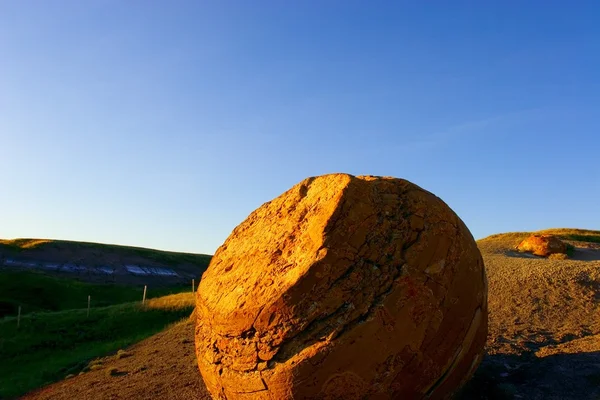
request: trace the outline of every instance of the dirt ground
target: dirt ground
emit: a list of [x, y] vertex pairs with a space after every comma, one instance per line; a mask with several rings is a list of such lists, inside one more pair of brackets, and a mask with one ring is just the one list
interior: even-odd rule
[[576, 247], [572, 258], [566, 260], [546, 259], [514, 252], [512, 240], [500, 240], [478, 242], [485, 261], [489, 284], [489, 331], [485, 358], [473, 379], [465, 389], [462, 398], [467, 399], [600, 399], [600, 245], [581, 242], [569, 242]]
[[97, 400], [137, 399], [210, 400], [198, 371], [194, 349], [194, 326], [190, 319], [172, 326], [168, 329], [127, 349], [128, 356], [120, 358], [116, 355], [101, 359], [102, 363], [100, 368], [62, 381], [26, 395], [24, 399], [60, 399]]
[[[486, 356], [475, 376], [456, 398], [463, 399], [571, 399], [584, 400], [600, 399], [600, 245], [572, 242], [576, 249], [573, 258], [565, 260], [543, 259], [512, 252], [513, 242], [501, 238], [479, 242], [488, 273], [490, 322]], [[119, 359], [115, 356], [105, 358], [100, 369], [56, 383], [24, 397], [32, 399], [209, 399], [196, 366], [194, 351], [193, 325], [191, 321], [185, 321], [128, 349], [131, 356]]]

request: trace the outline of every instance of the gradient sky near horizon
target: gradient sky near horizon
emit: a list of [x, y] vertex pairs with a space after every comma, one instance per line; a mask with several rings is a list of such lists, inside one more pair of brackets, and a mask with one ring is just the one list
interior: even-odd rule
[[1, 0], [0, 13], [0, 238], [34, 237], [102, 242], [190, 252], [212, 253], [251, 211], [308, 176], [337, 172], [403, 177], [438, 195], [457, 212], [477, 239], [498, 232], [564, 227], [600, 229], [600, 2], [499, 1], [495, 2], [273, 1], [43, 1]]

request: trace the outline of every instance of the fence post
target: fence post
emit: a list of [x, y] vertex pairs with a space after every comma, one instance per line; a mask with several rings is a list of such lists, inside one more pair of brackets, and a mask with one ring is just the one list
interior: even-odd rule
[[90, 308], [91, 296], [92, 295], [88, 295], [88, 299], [87, 312], [87, 317], [89, 317]]
[[20, 327], [21, 310], [21, 306], [18, 306], [18, 310], [17, 325], [17, 329], [21, 328]]
[[196, 292], [195, 291], [195, 281], [196, 280], [192, 279], [192, 293]]
[[146, 295], [147, 288], [147, 285], [145, 285], [144, 288], [143, 294], [142, 305], [146, 304], [145, 303]]

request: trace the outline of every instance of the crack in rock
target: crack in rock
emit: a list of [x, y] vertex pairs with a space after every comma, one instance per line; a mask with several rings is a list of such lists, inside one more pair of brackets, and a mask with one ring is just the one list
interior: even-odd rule
[[220, 399], [241, 399], [250, 394], [280, 399], [313, 398], [443, 398], [456, 390], [478, 364], [487, 333], [487, 288], [482, 259], [471, 234], [452, 210], [436, 196], [407, 181], [399, 179], [334, 174], [307, 179], [256, 210], [236, 228], [215, 254], [200, 284], [197, 299], [196, 347], [200, 370], [209, 391]]

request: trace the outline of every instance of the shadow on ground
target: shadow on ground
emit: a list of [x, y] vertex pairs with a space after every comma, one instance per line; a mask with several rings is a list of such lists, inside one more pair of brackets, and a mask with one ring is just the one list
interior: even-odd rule
[[473, 378], [463, 389], [456, 398], [461, 400], [474, 399], [499, 400], [510, 399], [522, 399], [535, 400], [539, 399], [584, 400], [595, 400], [600, 399], [600, 352], [587, 352], [589, 353], [560, 354], [539, 358], [532, 353], [528, 353], [520, 356], [499, 354], [486, 356]]
[[585, 261], [596, 261], [600, 260], [600, 251], [596, 248], [584, 248], [576, 247], [573, 255], [572, 259], [576, 260]]
[[[568, 259], [579, 261], [596, 261], [600, 260], [600, 250], [597, 248], [579, 247], [575, 247], [573, 254]], [[543, 260], [547, 258], [538, 256], [528, 253], [515, 251], [516, 250], [510, 250], [502, 253], [508, 257], [515, 258], [538, 259]]]

